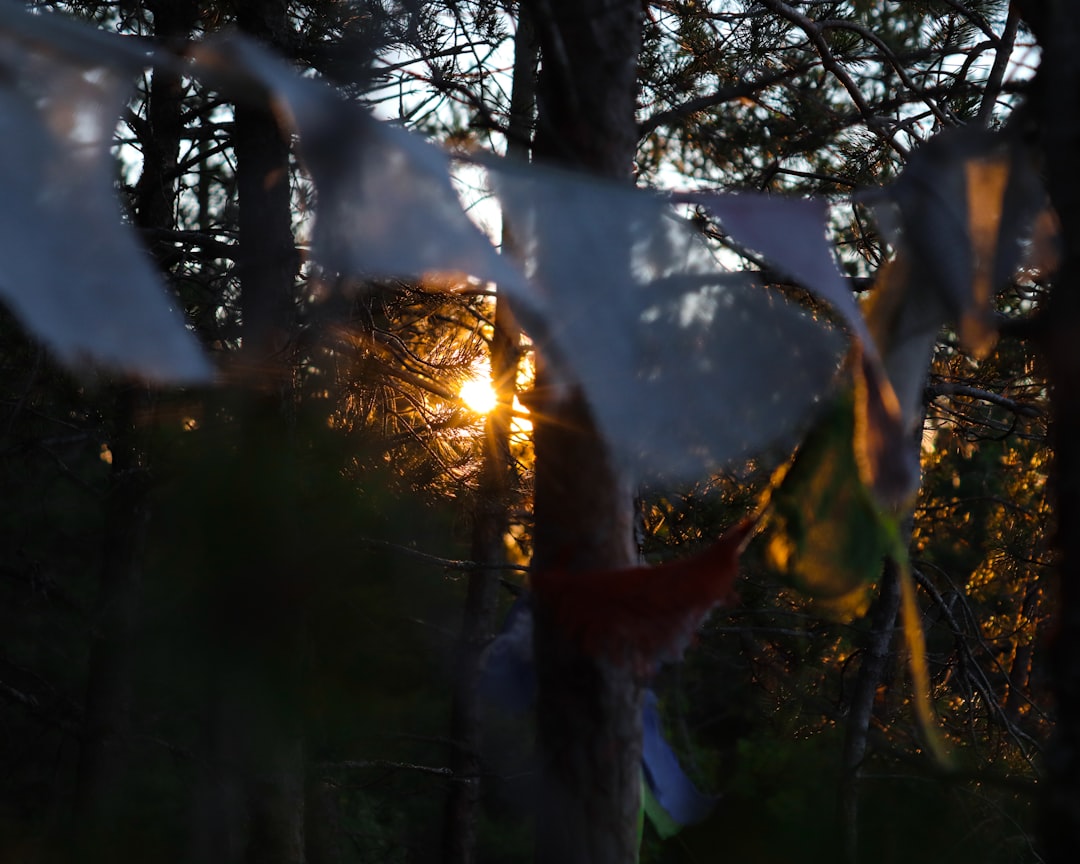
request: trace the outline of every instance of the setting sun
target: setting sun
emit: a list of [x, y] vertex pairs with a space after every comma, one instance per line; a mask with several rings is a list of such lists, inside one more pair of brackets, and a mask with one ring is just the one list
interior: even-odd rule
[[459, 394], [460, 398], [470, 410], [478, 414], [486, 414], [493, 410], [496, 404], [496, 396], [490, 380], [484, 376], [466, 380], [462, 385]]

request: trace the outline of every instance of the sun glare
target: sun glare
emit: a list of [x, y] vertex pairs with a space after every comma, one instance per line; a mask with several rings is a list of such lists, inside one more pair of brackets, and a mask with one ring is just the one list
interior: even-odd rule
[[467, 380], [463, 383], [459, 392], [460, 398], [470, 410], [478, 414], [486, 414], [493, 410], [496, 404], [496, 395], [489, 379], [482, 377], [475, 377]]

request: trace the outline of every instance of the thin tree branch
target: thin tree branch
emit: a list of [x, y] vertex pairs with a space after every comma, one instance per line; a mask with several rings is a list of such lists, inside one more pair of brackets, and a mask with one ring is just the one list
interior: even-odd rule
[[640, 123], [638, 127], [639, 136], [643, 138], [660, 127], [674, 124], [694, 114], [717, 106], [727, 102], [750, 97], [762, 90], [807, 71], [809, 66], [804, 65], [796, 67], [783, 69], [775, 73], [727, 87], [722, 88], [711, 94], [688, 100], [680, 104], [656, 113]]
[[984, 389], [957, 383], [941, 382], [928, 384], [925, 391], [928, 400], [940, 396], [961, 396], [975, 399], [999, 406], [1021, 416], [1033, 418], [1044, 416], [1043, 410], [1034, 405], [1020, 402]]
[[371, 538], [361, 538], [358, 542], [365, 547], [389, 549], [399, 553], [446, 569], [466, 572], [481, 569], [527, 573], [530, 569], [526, 566], [507, 563], [503, 564], [487, 564], [480, 562], [467, 560], [446, 558], [388, 541]]
[[821, 29], [817, 23], [781, 0], [762, 0], [762, 5], [789, 21], [801, 30], [817, 50], [823, 66], [828, 71], [840, 82], [857, 108], [868, 128], [876, 134], [900, 156], [906, 158], [908, 154], [908, 148], [896, 141], [894, 133], [888, 129], [882, 118], [875, 114], [855, 82], [847, 71], [832, 53]]
[[1015, 3], [1010, 3], [1007, 17], [1003, 33], [996, 47], [995, 59], [986, 83], [978, 115], [979, 122], [984, 125], [988, 125], [992, 119], [995, 105], [1001, 93], [1003, 80], [1015, 42], [1020, 22], [1020, 16]]

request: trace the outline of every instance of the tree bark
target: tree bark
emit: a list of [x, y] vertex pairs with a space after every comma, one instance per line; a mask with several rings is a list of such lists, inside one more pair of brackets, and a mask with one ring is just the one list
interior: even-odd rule
[[[1028, 698], [1032, 664], [1037, 637], [1033, 634], [1016, 647], [1008, 675], [1008, 689], [1003, 710], [1006, 722], [1010, 725], [1016, 724], [1019, 719], [1021, 710]], [[1023, 602], [1017, 627], [1017, 633], [1023, 633], [1034, 619], [1037, 609], [1040, 590], [1037, 582], [1027, 593]]]
[[[291, 229], [290, 146], [268, 107], [243, 103], [235, 106], [234, 147], [237, 157], [239, 268], [243, 338], [242, 356], [256, 386], [271, 382], [281, 385], [291, 366], [283, 354], [291, 327], [295, 276], [299, 268], [299, 258]], [[286, 0], [242, 0], [236, 4], [238, 29], [271, 46], [283, 40], [288, 28]]]
[[[305, 782], [301, 684], [304, 614], [298, 599], [304, 596], [298, 538], [287, 536], [293, 521], [287, 517], [292, 501], [259, 499], [262, 471], [290, 477], [288, 465], [296, 456], [293, 445], [294, 399], [290, 342], [294, 325], [295, 282], [300, 264], [291, 227], [290, 146], [267, 105], [236, 104], [233, 143], [237, 166], [240, 305], [243, 344], [239, 353], [242, 389], [236, 394], [238, 423], [237, 477], [243, 489], [234, 491], [240, 504], [235, 519], [264, 524], [265, 548], [258, 547], [259, 530], [242, 532], [248, 547], [240, 564], [217, 573], [213, 596], [216, 658], [208, 671], [210, 687], [206, 735], [208, 758], [196, 811], [194, 856], [201, 861], [260, 864], [301, 864], [305, 859]], [[271, 46], [282, 43], [289, 31], [286, 0], [239, 0], [235, 6], [238, 29]]]
[[[149, 513], [147, 467], [135, 424], [149, 402], [145, 390], [134, 383], [118, 383], [113, 388], [112, 426], [108, 442], [112, 460], [104, 523], [103, 546], [90, 654], [84, 720], [76, 782], [75, 807], [77, 829], [84, 841], [100, 849], [123, 842], [122, 813], [130, 803], [130, 748], [133, 660], [143, 546]], [[148, 232], [175, 228], [176, 171], [182, 130], [181, 109], [183, 86], [177, 75], [157, 70], [152, 75], [147, 95], [147, 134], [141, 142], [144, 162], [136, 190], [134, 219], [136, 226]], [[164, 41], [187, 38], [197, 18], [196, 2], [147, 2], [154, 15], [154, 35]], [[171, 250], [159, 245], [152, 249], [162, 272], [169, 272]]]
[[[538, 682], [538, 741], [541, 761], [536, 830], [536, 860], [545, 864], [612, 864], [636, 860], [640, 806], [641, 684], [633, 670], [585, 654], [557, 628], [540, 602], [535, 615], [535, 648]], [[636, 150], [635, 108], [637, 59], [641, 44], [642, 6], [630, 0], [532, 0], [543, 60], [538, 86], [536, 158], [573, 166], [610, 178], [628, 178]], [[542, 362], [538, 367], [534, 430], [536, 462], [534, 572], [557, 568], [574, 571], [628, 567], [635, 563], [631, 488], [615, 471], [581, 392], [558, 400], [545, 398], [548, 381]], [[596, 253], [609, 256], [613, 280], [629, 272], [628, 247], [614, 237], [609, 247]]]
[[843, 771], [839, 793], [838, 810], [846, 860], [852, 864], [858, 860], [858, 791], [859, 778], [868, 747], [868, 736], [875, 698], [891, 654], [890, 648], [900, 607], [901, 596], [900, 585], [895, 562], [890, 560], [886, 563], [879, 587], [879, 594], [870, 616], [870, 629], [856, 680], [855, 691], [851, 701], [845, 735], [843, 758]]
[[109, 443], [112, 460], [103, 534], [103, 549], [93, 627], [82, 736], [76, 782], [75, 811], [78, 835], [87, 848], [120, 842], [121, 825], [130, 771], [130, 752], [133, 647], [143, 545], [148, 514], [145, 471], [134, 425], [141, 394], [134, 385], [120, 385], [113, 402], [113, 428]]
[[1043, 52], [1033, 94], [1033, 105], [1051, 200], [1062, 225], [1063, 261], [1042, 317], [1044, 322], [1043, 343], [1051, 386], [1051, 434], [1055, 457], [1052, 483], [1056, 496], [1059, 589], [1055, 635], [1050, 646], [1050, 664], [1057, 709], [1054, 739], [1046, 759], [1047, 774], [1042, 809], [1042, 855], [1049, 864], [1073, 862], [1080, 847], [1080, 353], [1076, 349], [1080, 335], [1080, 177], [1076, 174], [1075, 156], [1080, 150], [1080, 21], [1072, 4], [1057, 0], [1027, 0], [1019, 5], [1041, 46]]

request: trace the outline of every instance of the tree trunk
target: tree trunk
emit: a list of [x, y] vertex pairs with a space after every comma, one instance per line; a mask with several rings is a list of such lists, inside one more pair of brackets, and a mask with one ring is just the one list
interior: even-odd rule
[[[636, 860], [641, 788], [641, 684], [633, 671], [585, 654], [556, 628], [541, 603], [535, 615], [535, 648], [538, 682], [538, 740], [541, 764], [536, 829], [536, 859], [543, 864], [620, 864]], [[627, 0], [533, 0], [543, 62], [538, 87], [536, 158], [563, 163], [611, 178], [627, 178], [632, 168], [637, 140], [635, 113], [637, 59], [641, 44], [642, 4]], [[534, 431], [536, 461], [534, 573], [555, 568], [576, 571], [625, 567], [635, 563], [631, 488], [613, 469], [606, 448], [580, 391], [560, 400], [545, 399], [548, 380], [541, 360], [538, 368]], [[613, 280], [629, 272], [628, 248], [615, 237], [609, 247], [596, 252], [608, 256]]]
[[[1032, 662], [1038, 638], [1033, 634], [1016, 647], [1008, 675], [1008, 688], [1004, 708], [1005, 721], [1012, 726], [1019, 720], [1020, 712], [1027, 699], [1030, 683]], [[1027, 593], [1023, 602], [1017, 627], [1017, 632], [1022, 634], [1030, 625], [1036, 614], [1040, 590], [1037, 583]]]
[[[235, 107], [234, 144], [237, 159], [239, 267], [243, 337], [242, 356], [256, 385], [274, 384], [288, 386], [283, 377], [291, 370], [284, 353], [291, 327], [294, 281], [300, 265], [292, 231], [289, 144], [268, 107], [241, 103]], [[237, 24], [240, 30], [271, 46], [283, 40], [289, 26], [286, 0], [243, 0], [237, 3]]]
[[[498, 402], [486, 420], [484, 460], [474, 520], [471, 556], [480, 566], [469, 575], [466, 601], [457, 655], [457, 665], [450, 726], [451, 749], [450, 764], [454, 779], [449, 788], [444, 814], [443, 855], [444, 864], [470, 864], [476, 860], [476, 829], [479, 813], [481, 788], [479, 751], [483, 734], [477, 688], [480, 655], [493, 634], [498, 588], [497, 565], [505, 563], [505, 537], [514, 484], [510, 443], [512, 416], [520, 358], [520, 330], [504, 295], [497, 298], [490, 352], [492, 379]], [[508, 157], [527, 160], [530, 152], [538, 46], [528, 7], [519, 9], [508, 142]], [[511, 226], [503, 224], [503, 254], [517, 254]]]
[[1063, 262], [1042, 318], [1046, 325], [1043, 340], [1051, 386], [1051, 424], [1055, 461], [1052, 481], [1056, 494], [1059, 591], [1055, 634], [1050, 649], [1050, 663], [1057, 708], [1055, 735], [1046, 759], [1047, 772], [1042, 813], [1043, 858], [1051, 864], [1075, 861], [1080, 845], [1080, 353], [1075, 349], [1080, 342], [1080, 178], [1076, 174], [1075, 156], [1080, 150], [1080, 21], [1072, 4], [1057, 0], [1032, 0], [1019, 4], [1039, 42], [1043, 52], [1034, 92], [1034, 106], [1051, 199], [1062, 225]]
[[[217, 586], [211, 599], [217, 624], [207, 725], [208, 764], [197, 804], [195, 856], [203, 861], [260, 864], [301, 864], [305, 859], [305, 783], [300, 668], [303, 649], [302, 568], [298, 566], [300, 538], [287, 536], [293, 522], [286, 515], [294, 505], [289, 500], [260, 498], [262, 473], [290, 476], [288, 465], [296, 456], [293, 446], [294, 397], [289, 351], [298, 260], [292, 232], [289, 145], [267, 105], [236, 104], [233, 141], [237, 165], [240, 304], [243, 342], [240, 353], [242, 390], [237, 394], [238, 427], [237, 476], [244, 489], [234, 491], [240, 503], [235, 519], [249, 522], [241, 564], [216, 574]], [[289, 32], [286, 0], [242, 0], [235, 5], [238, 29], [269, 45], [280, 44]]]
[[137, 387], [120, 385], [113, 403], [113, 428], [109, 443], [112, 460], [103, 536], [103, 550], [93, 627], [81, 747], [77, 771], [75, 808], [77, 828], [81, 840], [89, 849], [105, 843], [110, 848], [121, 840], [123, 811], [127, 805], [130, 755], [133, 642], [140, 577], [141, 558], [148, 512], [145, 471], [141, 461], [134, 424], [138, 405], [143, 401]]
[[870, 616], [870, 629], [859, 669], [851, 702], [845, 734], [842, 774], [838, 805], [840, 826], [843, 837], [846, 860], [852, 864], [858, 860], [858, 791], [859, 778], [868, 747], [868, 736], [875, 698], [891, 654], [890, 648], [900, 607], [901, 593], [895, 562], [888, 560], [879, 585], [879, 594]]
[[[145, 458], [135, 427], [147, 404], [146, 392], [136, 384], [115, 384], [109, 445], [112, 460], [103, 534], [103, 549], [91, 645], [84, 720], [76, 782], [75, 810], [79, 834], [101, 852], [123, 842], [122, 813], [132, 802], [129, 785], [132, 682], [132, 669], [142, 553], [149, 512]], [[182, 128], [181, 111], [182, 85], [177, 75], [155, 70], [148, 89], [146, 135], [142, 141], [143, 165], [136, 191], [134, 222], [146, 232], [175, 228], [176, 173]], [[163, 40], [186, 38], [197, 19], [197, 3], [176, 1], [146, 4], [154, 14], [154, 35]], [[169, 272], [171, 250], [161, 245], [152, 249], [163, 272]]]

